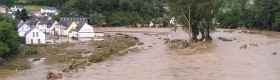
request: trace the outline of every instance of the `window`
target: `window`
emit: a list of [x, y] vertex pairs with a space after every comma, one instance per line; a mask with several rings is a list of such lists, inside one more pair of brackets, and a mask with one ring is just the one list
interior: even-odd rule
[[38, 37], [38, 32], [36, 32], [36, 37]]
[[22, 26], [22, 31], [24, 29]]
[[33, 32], [33, 37], [35, 37], [35, 32]]
[[39, 38], [38, 41], [39, 45], [41, 43]]

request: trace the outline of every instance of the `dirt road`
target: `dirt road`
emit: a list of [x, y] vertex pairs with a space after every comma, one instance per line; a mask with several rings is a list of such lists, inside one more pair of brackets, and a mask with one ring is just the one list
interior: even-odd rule
[[[174, 50], [168, 49], [163, 43], [163, 38], [180, 39], [187, 39], [188, 37], [186, 33], [181, 30], [174, 32], [170, 32], [170, 30], [165, 28], [160, 29], [148, 28], [134, 29], [136, 28], [100, 28], [99, 30], [107, 31], [113, 33], [116, 31], [121, 31], [125, 33], [125, 31], [140, 31], [136, 33], [127, 33], [139, 37], [144, 44], [136, 47], [143, 47], [143, 49], [138, 52], [133, 52], [122, 57], [114, 57], [100, 63], [95, 63], [85, 69], [78, 72], [75, 72], [64, 74], [62, 80], [280, 80], [280, 54], [273, 55], [272, 53], [275, 52], [280, 53], [280, 38], [277, 36], [271, 37], [260, 34], [238, 33], [242, 31], [234, 31], [233, 33], [223, 32], [223, 29], [216, 29], [219, 31], [212, 34], [213, 42], [201, 42], [193, 44], [193, 48]], [[47, 71], [62, 72], [56, 69], [62, 66], [56, 66], [52, 65], [43, 65], [40, 67], [34, 68], [30, 70], [19, 72], [5, 79], [10, 80], [39, 80], [46, 79], [45, 76]], [[240, 45], [249, 44], [251, 43], [258, 43], [258, 47], [250, 46], [245, 49], [240, 49]], [[237, 38], [231, 42], [225, 42], [217, 39], [218, 37]], [[141, 31], [149, 32], [154, 32], [150, 34], [153, 34], [161, 33], [157, 35], [144, 35]], [[280, 33], [268, 32], [262, 32], [264, 33], [274, 35], [280, 35]], [[167, 37], [168, 34], [172, 35], [171, 37]]]

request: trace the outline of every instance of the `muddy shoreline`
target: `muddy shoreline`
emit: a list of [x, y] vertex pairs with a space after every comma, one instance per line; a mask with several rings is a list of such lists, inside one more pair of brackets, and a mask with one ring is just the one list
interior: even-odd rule
[[[112, 79], [117, 80], [141, 80], [145, 79], [152, 80], [219, 80], [279, 80], [280, 70], [280, 54], [273, 55], [274, 52], [280, 53], [280, 33], [276, 32], [264, 31], [258, 34], [241, 33], [241, 30], [236, 30], [231, 33], [223, 31], [229, 29], [217, 29], [217, 31], [211, 34], [213, 41], [211, 42], [202, 42], [194, 43], [193, 46], [185, 49], [170, 49], [163, 44], [164, 43], [163, 38], [178, 39], [187, 39], [188, 35], [184, 31], [180, 30], [176, 32], [171, 32], [170, 29], [164, 28], [124, 28], [97, 28], [97, 30], [104, 31], [109, 33], [122, 32], [139, 37], [141, 42], [144, 42], [144, 45], [140, 45], [136, 47], [143, 47], [143, 49], [137, 52], [133, 52], [121, 57], [112, 57], [105, 61], [100, 63], [95, 63], [83, 70], [79, 70], [79, 72], [63, 73], [63, 78], [60, 80], [90, 80], [94, 79], [99, 80], [108, 80]], [[66, 65], [54, 64], [44, 64], [28, 70], [17, 72], [7, 77], [0, 77], [5, 80], [43, 80], [47, 78], [45, 76], [48, 71], [61, 72], [61, 71], [57, 69]], [[245, 49], [240, 49], [240, 46], [252, 43], [256, 43], [260, 46], [252, 46]], [[225, 37], [231, 39], [235, 38], [237, 39], [230, 42], [226, 42], [218, 39], [218, 37]], [[150, 33], [159, 35], [144, 35], [144, 33]], [[167, 34], [173, 35], [168, 38]], [[137, 31], [135, 32], [129, 32], [131, 31]]]

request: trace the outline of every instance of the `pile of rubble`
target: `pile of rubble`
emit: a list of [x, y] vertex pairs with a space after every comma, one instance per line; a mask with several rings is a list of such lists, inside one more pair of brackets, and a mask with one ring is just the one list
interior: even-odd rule
[[177, 39], [171, 40], [168, 38], [167, 39], [163, 39], [165, 40], [165, 43], [169, 48], [174, 49], [182, 49], [187, 48], [190, 44], [185, 40], [181, 39]]

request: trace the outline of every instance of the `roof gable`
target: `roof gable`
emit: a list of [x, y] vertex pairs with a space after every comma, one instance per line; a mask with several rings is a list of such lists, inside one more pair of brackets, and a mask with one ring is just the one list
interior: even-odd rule
[[39, 32], [44, 34], [42, 31], [35, 27], [32, 27], [32, 28], [28, 30], [25, 34], [26, 35], [33, 31], [33, 30], [37, 29]]

